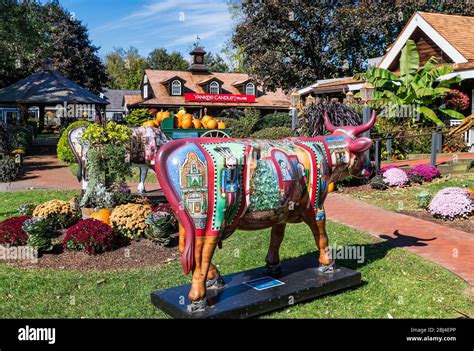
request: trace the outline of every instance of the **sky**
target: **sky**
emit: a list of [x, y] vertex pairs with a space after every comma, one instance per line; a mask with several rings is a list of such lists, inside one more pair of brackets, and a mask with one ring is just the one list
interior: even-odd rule
[[219, 53], [229, 39], [233, 23], [228, 8], [228, 0], [85, 0], [59, 0], [62, 6], [68, 10], [88, 28], [90, 38], [93, 44], [100, 47], [99, 55], [103, 58], [116, 47], [127, 48], [131, 46], [136, 47], [141, 55], [147, 56], [153, 49], [163, 47], [170, 52], [174, 50], [181, 52], [186, 59], [198, 35], [205, 50]]

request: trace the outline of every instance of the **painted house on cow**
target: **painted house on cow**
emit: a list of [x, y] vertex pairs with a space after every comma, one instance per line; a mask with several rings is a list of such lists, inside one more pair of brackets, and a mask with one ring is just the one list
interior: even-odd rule
[[188, 71], [154, 70], [145, 70], [141, 85], [141, 94], [140, 98], [127, 106], [128, 109], [145, 108], [169, 111], [177, 111], [183, 107], [188, 112], [201, 117], [206, 113], [203, 109], [207, 109], [207, 113], [213, 116], [221, 116], [224, 110], [231, 114], [248, 108], [252, 108], [261, 110], [262, 115], [277, 112], [289, 112], [290, 102], [288, 96], [280, 89], [274, 92], [265, 91], [254, 79], [247, 74], [241, 73], [219, 73], [210, 71], [205, 62], [205, 51], [198, 47], [191, 51], [192, 61]]

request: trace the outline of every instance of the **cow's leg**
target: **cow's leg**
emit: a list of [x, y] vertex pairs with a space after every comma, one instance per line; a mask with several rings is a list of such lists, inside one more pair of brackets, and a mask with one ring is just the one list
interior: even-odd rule
[[195, 267], [193, 273], [191, 289], [189, 293], [189, 298], [191, 303], [188, 307], [189, 312], [194, 312], [205, 309], [207, 304], [206, 297], [206, 282], [213, 255], [219, 239], [217, 236], [209, 236], [205, 237], [196, 237], [195, 254]]
[[266, 257], [266, 267], [265, 269], [266, 273], [272, 276], [275, 276], [281, 273], [282, 270], [280, 261], [279, 252], [280, 247], [283, 240], [286, 226], [286, 223], [275, 224], [272, 228], [270, 243], [268, 253]]
[[145, 183], [148, 173], [148, 166], [146, 165], [138, 165], [138, 166], [140, 170], [140, 183], [139, 183], [137, 191], [139, 192], [137, 193], [141, 195], [145, 194], [146, 190], [145, 189]]
[[320, 210], [316, 213], [310, 213], [306, 215], [303, 219], [308, 225], [312, 232], [315, 242], [320, 254], [319, 258], [320, 266], [320, 271], [326, 272], [332, 270], [334, 262], [330, 256], [328, 245], [328, 239], [326, 229], [326, 220], [324, 210]]
[[219, 289], [225, 286], [225, 282], [216, 266], [210, 262], [210, 266], [208, 272], [206, 283], [206, 288], [209, 289]]

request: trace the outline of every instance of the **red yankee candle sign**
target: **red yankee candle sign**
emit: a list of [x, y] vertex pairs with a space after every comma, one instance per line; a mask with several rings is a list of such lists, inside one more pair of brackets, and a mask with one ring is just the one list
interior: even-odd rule
[[228, 94], [206, 94], [184, 93], [185, 101], [194, 102], [212, 102], [235, 103], [255, 103], [256, 99], [255, 95], [250, 95]]

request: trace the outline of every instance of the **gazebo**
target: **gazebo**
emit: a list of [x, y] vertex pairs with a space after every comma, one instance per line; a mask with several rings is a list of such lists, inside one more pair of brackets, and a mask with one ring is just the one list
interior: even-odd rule
[[[68, 107], [82, 105], [91, 106], [105, 117], [105, 107], [108, 103], [107, 101], [63, 76], [49, 65], [46, 65], [45, 68], [5, 88], [0, 91], [0, 107], [14, 107], [19, 108], [24, 120], [29, 107], [39, 107], [39, 117], [40, 129], [44, 124], [45, 107], [62, 105], [65, 109]], [[72, 111], [78, 111], [75, 107]], [[81, 116], [72, 116], [76, 118]]]

